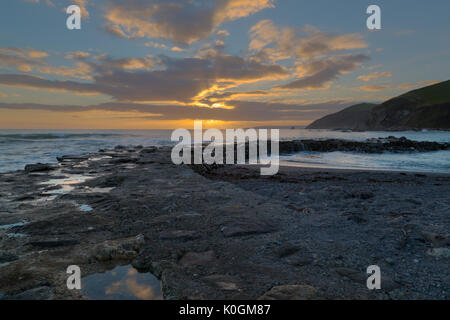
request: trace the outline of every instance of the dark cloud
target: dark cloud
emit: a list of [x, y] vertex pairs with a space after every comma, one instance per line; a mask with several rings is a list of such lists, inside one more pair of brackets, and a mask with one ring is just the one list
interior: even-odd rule
[[93, 83], [84, 83], [69, 81], [48, 80], [38, 77], [13, 74], [6, 74], [0, 75], [0, 84], [54, 90], [63, 90], [81, 93], [99, 93], [108, 95], [119, 101], [181, 101], [186, 102], [191, 100], [201, 92], [212, 87], [219, 82], [235, 83], [256, 81], [287, 76], [288, 72], [282, 67], [278, 65], [267, 65], [248, 60], [244, 58], [224, 55], [213, 56], [215, 57], [177, 59], [161, 56], [157, 66], [165, 68], [161, 70], [130, 70], [128, 69], [152, 67], [154, 62], [150, 59], [125, 59], [113, 60], [106, 56], [99, 58], [100, 62], [89, 62], [89, 66], [94, 70]]
[[186, 0], [108, 0], [104, 17], [107, 21], [105, 29], [113, 35], [128, 38], [140, 37], [168, 39], [177, 43], [190, 44], [196, 41], [207, 38], [219, 26], [223, 23], [248, 16], [263, 9], [273, 7], [272, 0], [200, 0], [196, 1]]
[[227, 100], [233, 97], [238, 96], [244, 95], [247, 96], [259, 96], [270, 95], [270, 92], [266, 91], [258, 90], [254, 90], [256, 91], [231, 91], [220, 93], [215, 93], [207, 96], [205, 101], [218, 100]]
[[82, 83], [74, 81], [68, 81], [50, 80], [44, 79], [40, 77], [27, 75], [11, 74], [0, 74], [0, 84], [11, 86], [23, 87], [28, 88], [45, 89], [59, 91], [69, 91], [79, 93], [89, 94], [100, 93], [107, 88], [105, 87], [88, 83]]

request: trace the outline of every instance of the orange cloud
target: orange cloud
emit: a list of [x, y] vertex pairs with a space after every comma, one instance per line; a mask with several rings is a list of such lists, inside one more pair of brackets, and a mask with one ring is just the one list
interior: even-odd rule
[[441, 82], [439, 81], [419, 81], [421, 82], [417, 82], [405, 83], [397, 85], [398, 88], [405, 89], [410, 89], [414, 87], [418, 87], [431, 85]]
[[376, 92], [384, 90], [391, 88], [391, 86], [385, 85], [364, 85], [366, 86], [361, 86], [360, 89], [364, 91], [371, 92]]
[[284, 28], [275, 26], [271, 20], [262, 20], [250, 29], [250, 39], [249, 50], [258, 53], [264, 52], [269, 59], [276, 60], [290, 58], [299, 58], [308, 59], [318, 55], [327, 54], [339, 51], [367, 48], [367, 43], [363, 40], [362, 35], [356, 33], [352, 34], [336, 35], [331, 33], [323, 32], [312, 26], [305, 26], [299, 30], [292, 28]]
[[67, 54], [65, 58], [68, 59], [85, 59], [89, 57], [90, 57], [90, 53], [81, 51], [75, 51], [77, 52], [72, 52]]
[[127, 3], [117, 0], [109, 0], [104, 17], [106, 18], [105, 30], [114, 35], [126, 38], [154, 38], [167, 39], [177, 43], [191, 44], [199, 40], [205, 39], [223, 23], [245, 17], [264, 9], [273, 7], [273, 0], [215, 0], [209, 8], [197, 6], [195, 2], [174, 2], [155, 0]]
[[364, 62], [369, 60], [368, 56], [361, 54], [349, 54], [340, 56], [327, 58], [313, 61], [304, 65], [304, 71], [307, 75], [299, 79], [277, 88], [281, 89], [324, 89], [329, 88], [330, 82], [342, 75], [354, 71]]
[[45, 62], [41, 60], [49, 55], [46, 52], [38, 50], [26, 48], [20, 48], [0, 47], [0, 65], [7, 67], [13, 67], [22, 72], [31, 72], [35, 66], [45, 65]]
[[392, 74], [389, 72], [375, 72], [365, 75], [358, 76], [358, 79], [362, 80], [366, 82], [370, 81], [374, 79], [377, 79], [381, 77], [392, 77]]

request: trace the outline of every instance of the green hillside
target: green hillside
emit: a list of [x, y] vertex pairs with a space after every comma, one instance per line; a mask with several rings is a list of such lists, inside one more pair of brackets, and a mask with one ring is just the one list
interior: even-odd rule
[[409, 92], [403, 95], [399, 96], [399, 98], [404, 98], [409, 99], [413, 101], [417, 101], [418, 103], [417, 107], [422, 106], [431, 105], [444, 103], [446, 102], [450, 102], [450, 80], [448, 80], [437, 84], [415, 90]]
[[334, 114], [328, 115], [314, 122], [306, 128], [313, 129], [334, 129], [369, 130], [399, 130], [422, 129], [450, 129], [450, 80], [444, 82], [411, 91], [387, 101], [379, 105], [369, 104], [365, 103], [352, 106]]

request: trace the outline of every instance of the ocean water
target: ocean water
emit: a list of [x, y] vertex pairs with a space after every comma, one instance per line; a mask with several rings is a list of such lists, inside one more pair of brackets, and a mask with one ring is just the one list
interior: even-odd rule
[[[118, 145], [132, 145], [155, 146], [174, 145], [170, 140], [172, 130], [89, 130], [0, 130], [0, 172], [7, 172], [23, 169], [26, 164], [41, 162], [46, 163], [57, 163], [56, 157], [69, 154], [78, 154], [97, 151], [102, 148], [112, 148]], [[279, 158], [281, 163], [286, 165], [328, 168], [339, 168], [428, 172], [441, 172], [450, 173], [450, 151], [439, 151], [426, 153], [410, 153], [394, 154], [390, 153], [376, 154], [363, 154], [351, 152], [333, 152], [327, 153], [303, 152]], [[416, 131], [394, 132], [347, 132], [324, 130], [290, 129], [280, 129], [280, 139], [324, 139], [333, 138], [362, 141], [371, 138], [376, 138], [392, 136], [400, 137], [404, 136], [411, 140], [422, 141], [450, 142], [450, 131]]]

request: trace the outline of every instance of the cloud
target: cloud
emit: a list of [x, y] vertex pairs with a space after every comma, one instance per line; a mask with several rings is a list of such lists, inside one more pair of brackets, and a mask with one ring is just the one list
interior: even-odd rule
[[360, 89], [364, 91], [371, 92], [376, 92], [384, 90], [391, 88], [391, 86], [387, 85], [364, 85], [366, 86], [361, 86]]
[[48, 53], [44, 51], [34, 49], [30, 48], [20, 48], [4, 47], [0, 47], [0, 53], [4, 53], [5, 54], [18, 56], [33, 59], [41, 59], [47, 57], [48, 57]]
[[[77, 5], [80, 7], [81, 13], [81, 18], [84, 19], [88, 19], [90, 15], [90, 14], [87, 8], [88, 4], [88, 0], [72, 0], [69, 2], [73, 5]], [[39, 0], [25, 0], [26, 2], [39, 4], [40, 3], [44, 3], [48, 6], [50, 7], [54, 7], [56, 6], [53, 2], [52, 0], [43, 0], [42, 2]], [[66, 11], [67, 7], [63, 7], [65, 8], [62, 8], [65, 13]]]
[[337, 78], [341, 75], [348, 73], [355, 70], [364, 62], [368, 61], [369, 57], [363, 54], [349, 54], [336, 57], [332, 57], [314, 61], [310, 63], [308, 63], [301, 67], [307, 76], [285, 85], [278, 87], [284, 89], [323, 89], [328, 87], [329, 82]]
[[218, 36], [222, 38], [228, 37], [231, 34], [226, 30], [219, 30], [216, 32], [217, 36]]
[[177, 46], [175, 46], [171, 48], [171, 51], [178, 52], [184, 52], [185, 50]]
[[126, 38], [128, 39], [133, 37], [129, 35], [124, 31], [122, 29], [119, 25], [107, 23], [103, 27], [105, 31], [114, 36], [117, 36], [121, 38]]
[[170, 48], [167, 45], [154, 42], [150, 41], [152, 42], [145, 43], [144, 46], [149, 47], [159, 48], [162, 49], [166, 49], [166, 50]]
[[68, 77], [88, 80], [92, 79], [91, 75], [92, 69], [90, 65], [86, 63], [82, 62], [76, 62], [74, 67], [61, 66], [59, 67], [47, 66], [49, 65], [38, 67], [36, 71], [43, 74], [49, 74], [58, 75], [64, 77]]
[[251, 40], [249, 46], [249, 50], [259, 56], [274, 60], [280, 60], [292, 58], [310, 59], [318, 55], [322, 55], [340, 51], [367, 48], [367, 44], [363, 39], [362, 35], [356, 33], [339, 35], [327, 32], [323, 32], [312, 26], [306, 26], [302, 28], [284, 28], [275, 26], [271, 20], [262, 20], [252, 27], [249, 32]]
[[256, 96], [254, 97], [263, 96], [267, 96], [271, 94], [270, 92], [261, 90], [256, 90], [254, 91], [231, 91], [219, 93], [215, 93], [210, 95], [205, 98], [204, 102], [207, 103], [230, 100], [235, 99], [239, 97], [243, 97]]
[[[39, 77], [9, 74], [0, 75], [0, 84], [12, 86], [53, 90], [63, 90], [83, 94], [99, 93], [108, 95], [119, 101], [168, 101], [191, 102], [195, 100], [198, 95], [213, 88], [222, 88], [231, 87], [239, 84], [271, 79], [278, 79], [288, 76], [288, 71], [278, 65], [271, 65], [263, 64], [240, 57], [225, 55], [197, 58], [186, 58], [176, 59], [161, 55], [156, 61], [150, 57], [142, 58], [129, 58], [113, 59], [106, 55], [97, 57], [98, 62], [91, 62], [83, 61], [85, 68], [89, 67], [92, 72], [92, 83], [83, 83], [68, 81], [47, 80]], [[152, 69], [155, 65], [159, 68]]]
[[230, 21], [246, 17], [264, 9], [274, 7], [273, 0], [218, 0], [214, 9], [214, 15], [215, 25], [219, 25], [226, 21]]
[[[49, 56], [46, 52], [38, 50], [26, 48], [18, 48], [0, 47], [0, 65], [7, 67], [14, 67], [16, 70], [27, 73], [32, 71], [44, 74], [50, 74], [81, 79], [90, 79], [91, 68], [88, 64], [81, 62], [77, 62], [74, 67], [61, 66], [57, 67], [51, 66], [41, 59]], [[84, 52], [78, 51], [79, 52], [69, 53], [65, 58], [83, 60], [89, 56], [89, 54]]]
[[430, 80], [432, 81], [423, 81], [417, 82], [405, 83], [397, 85], [397, 88], [402, 89], [410, 89], [414, 87], [420, 87], [427, 86], [439, 83], [441, 81], [436, 81]]
[[341, 35], [322, 31], [310, 25], [300, 28], [281, 27], [277, 26], [270, 20], [261, 20], [249, 30], [250, 37], [249, 50], [252, 60], [263, 62], [275, 62], [283, 60], [293, 65], [292, 70], [292, 75], [299, 78], [285, 85], [277, 86], [278, 89], [324, 89], [329, 87], [330, 82], [342, 75], [355, 70], [364, 62], [368, 60], [368, 56], [360, 53], [342, 54], [343, 51], [347, 51], [367, 48], [367, 44], [361, 35], [356, 33], [345, 34]]
[[72, 4], [78, 5], [80, 7], [81, 11], [81, 17], [86, 19], [90, 17], [89, 11], [87, 10], [88, 2], [87, 0], [71, 0]]
[[357, 78], [366, 82], [368, 82], [372, 80], [377, 79], [381, 77], [392, 77], [392, 73], [388, 72], [375, 72], [365, 75], [358, 76]]
[[128, 58], [130, 57], [116, 59], [112, 58], [109, 55], [106, 54], [95, 57], [101, 63], [89, 63], [92, 68], [97, 70], [97, 72], [102, 73], [110, 71], [111, 69], [134, 70], [140, 69], [145, 70], [149, 70], [155, 66], [157, 62], [151, 55], [141, 58]]
[[69, 91], [77, 93], [86, 94], [96, 94], [100, 92], [96, 88], [100, 89], [100, 86], [93, 86], [87, 83], [82, 83], [70, 81], [47, 80], [40, 77], [27, 75], [9, 74], [0, 74], [0, 84], [16, 87], [30, 88], [37, 89], [47, 89], [53, 91]]
[[22, 72], [31, 72], [34, 67], [46, 64], [41, 60], [49, 55], [46, 52], [38, 50], [25, 48], [20, 48], [0, 47], [0, 66], [7, 67], [13, 67], [18, 70]]
[[90, 57], [90, 53], [81, 51], [75, 51], [77, 52], [72, 52], [67, 54], [65, 57], [67, 59], [85, 59], [89, 57]]
[[126, 38], [153, 38], [166, 39], [178, 43], [187, 45], [206, 38], [225, 22], [243, 18], [267, 8], [273, 7], [273, 0], [216, 0], [205, 6], [202, 2], [182, 0], [134, 0], [130, 1], [118, 0], [108, 0], [105, 15], [106, 22], [105, 28], [110, 34]]

